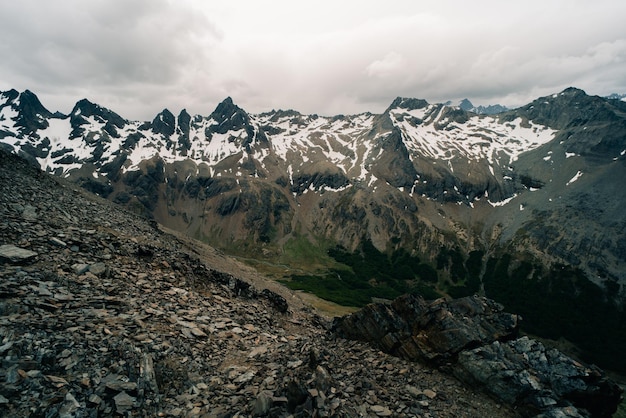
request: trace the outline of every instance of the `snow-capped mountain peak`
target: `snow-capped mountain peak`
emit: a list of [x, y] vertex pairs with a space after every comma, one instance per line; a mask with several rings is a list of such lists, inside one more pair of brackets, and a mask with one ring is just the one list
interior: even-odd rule
[[[474, 114], [459, 107], [429, 103], [424, 100], [398, 97], [382, 115], [369, 114], [329, 117], [301, 114], [295, 111], [274, 111], [257, 115], [248, 114], [228, 97], [207, 117], [197, 115], [192, 117], [183, 110], [177, 118], [166, 108], [150, 122], [134, 122], [126, 120], [114, 112], [83, 99], [78, 102], [67, 117], [53, 120], [52, 115], [41, 106], [36, 119], [31, 113], [17, 112], [24, 118], [38, 120], [29, 124], [37, 128], [29, 131], [20, 130], [19, 124], [3, 123], [4, 142], [16, 149], [37, 149], [33, 156], [44, 169], [67, 175], [87, 163], [94, 165], [97, 174], [103, 175], [102, 167], [109, 167], [114, 162], [124, 171], [137, 170], [141, 162], [158, 156], [167, 163], [190, 160], [209, 167], [212, 173], [235, 174], [242, 171], [232, 167], [246, 160], [256, 161], [255, 173], [272, 178], [276, 178], [327, 162], [347, 178], [371, 184], [379, 179], [402, 188], [418, 185], [423, 193], [429, 194], [429, 188], [424, 189], [424, 179], [435, 180], [442, 177], [467, 177], [480, 166], [483, 173], [474, 177], [484, 183], [484, 177], [494, 177], [492, 184], [502, 184], [504, 173], [521, 153], [527, 152], [554, 139], [555, 130], [520, 117], [512, 119]], [[406, 155], [393, 156], [400, 149], [390, 149], [389, 141], [397, 143]], [[4, 104], [5, 121], [16, 117], [8, 110], [15, 108]], [[16, 92], [3, 93], [6, 103], [16, 100]], [[394, 167], [381, 168], [378, 161], [396, 162]], [[39, 103], [26, 92], [19, 97], [26, 97], [29, 103]], [[505, 192], [491, 191], [493, 196], [507, 197]], [[420, 169], [424, 164], [440, 166]], [[468, 166], [467, 161], [477, 162], [475, 167]]]

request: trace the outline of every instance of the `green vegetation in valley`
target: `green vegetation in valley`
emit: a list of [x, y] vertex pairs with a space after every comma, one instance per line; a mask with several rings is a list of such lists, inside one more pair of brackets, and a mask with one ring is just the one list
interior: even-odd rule
[[367, 240], [354, 252], [338, 246], [325, 250], [324, 246], [313, 246], [302, 237], [284, 246], [286, 265], [298, 260], [303, 267], [300, 273], [291, 275], [282, 282], [292, 289], [310, 292], [321, 298], [346, 306], [362, 307], [374, 298], [392, 299], [404, 293], [418, 294], [429, 300], [446, 295], [456, 298], [472, 295], [480, 292], [504, 305], [506, 311], [521, 314], [523, 331], [536, 336], [553, 340], [564, 339], [573, 343], [581, 350], [583, 360], [617, 372], [626, 373], [626, 325], [626, 313], [618, 301], [619, 285], [608, 280], [604, 288], [589, 281], [580, 270], [559, 264], [549, 268], [531, 257], [524, 259], [505, 252], [487, 257], [483, 251], [478, 250], [467, 253], [456, 247], [441, 247], [433, 266], [404, 250], [398, 250], [390, 254], [380, 252]]
[[316, 237], [313, 242], [307, 236], [292, 232], [292, 238], [283, 245], [279, 262], [291, 266], [297, 266], [298, 270], [314, 273], [328, 270], [329, 268], [340, 267], [328, 254], [327, 250], [328, 244], [321, 238]]
[[588, 280], [580, 270], [565, 265], [557, 265], [547, 270], [537, 263], [515, 260], [509, 253], [488, 259], [483, 282], [487, 296], [503, 304], [507, 311], [519, 314], [523, 317], [522, 329], [528, 333], [555, 340], [561, 338], [565, 338], [578, 346], [583, 351], [583, 360], [622, 373], [626, 372], [626, 328], [626, 313], [615, 299], [618, 294], [609, 292]]
[[411, 255], [402, 249], [389, 255], [378, 251], [370, 241], [364, 240], [358, 251], [351, 252], [341, 247], [336, 247], [328, 250], [328, 254], [341, 268], [332, 268], [323, 274], [313, 275], [292, 275], [290, 280], [283, 282], [289, 287], [295, 290], [304, 290], [315, 294], [320, 297], [345, 306], [355, 306], [359, 307], [371, 302], [373, 297], [391, 299], [406, 293], [420, 294], [427, 299], [433, 299], [442, 296], [435, 289], [438, 278], [437, 273], [434, 268], [425, 263], [421, 263], [419, 258]]
[[479, 292], [480, 288], [481, 278], [480, 277], [484, 252], [479, 250], [471, 251], [466, 258], [459, 248], [452, 248], [442, 247], [437, 257], [437, 270], [441, 272], [446, 272], [449, 279], [447, 282], [446, 291], [449, 296], [456, 298], [473, 295]]

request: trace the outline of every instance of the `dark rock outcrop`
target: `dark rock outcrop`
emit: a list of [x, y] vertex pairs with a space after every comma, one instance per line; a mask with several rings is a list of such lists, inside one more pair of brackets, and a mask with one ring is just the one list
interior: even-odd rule
[[571, 402], [574, 406], [585, 410], [595, 417], [610, 417], [616, 411], [616, 407], [621, 401], [621, 390], [617, 384], [609, 379], [596, 367], [582, 365], [555, 349], [547, 349], [542, 343], [524, 337], [506, 343], [494, 342], [489, 345], [460, 353], [454, 369], [455, 376], [473, 385], [482, 386], [486, 391], [507, 402], [532, 408], [538, 412], [562, 407], [565, 402]]
[[301, 194], [312, 186], [315, 190], [319, 190], [325, 187], [336, 189], [347, 186], [350, 182], [344, 173], [339, 170], [335, 172], [326, 171], [324, 172], [318, 172], [311, 174], [304, 174], [304, 173], [294, 176], [292, 185], [290, 189], [292, 193]]
[[176, 125], [176, 121], [174, 115], [167, 109], [165, 109], [155, 117], [152, 122], [152, 129], [154, 133], [160, 134], [166, 137], [170, 136], [174, 133]]
[[[376, 158], [376, 165], [373, 160], [366, 163], [371, 164], [371, 172], [378, 178], [383, 179], [391, 185], [395, 187], [411, 187], [418, 178], [417, 172], [411, 161], [407, 148], [403, 141], [403, 135], [400, 129], [394, 127], [390, 133], [379, 140], [377, 145], [382, 151], [381, 155]], [[376, 136], [376, 132], [372, 131], [371, 135]]]
[[418, 296], [406, 295], [398, 298], [390, 304], [371, 304], [351, 315], [337, 319], [333, 326], [336, 333], [343, 337], [372, 342], [384, 351], [410, 360], [434, 362], [440, 364], [455, 358], [460, 351], [488, 344], [494, 341], [511, 339], [517, 335], [519, 324], [519, 316], [503, 312], [502, 306], [489, 299], [475, 296], [448, 301], [441, 299], [429, 302]]
[[187, 155], [187, 153], [191, 147], [190, 135], [191, 117], [187, 111], [183, 109], [178, 116], [178, 120], [177, 133], [179, 133], [178, 140], [178, 146], [177, 150], [183, 155]]
[[504, 312], [502, 306], [487, 298], [475, 296], [446, 301], [442, 299], [429, 302], [418, 296], [405, 295], [388, 304], [374, 303], [353, 314], [335, 319], [333, 330], [337, 336], [368, 342], [388, 353], [414, 361], [434, 362], [463, 381], [475, 387], [481, 387], [487, 392], [523, 411], [524, 415], [563, 416], [577, 417], [581, 416], [608, 417], [615, 412], [621, 400], [622, 389], [595, 366], [586, 366], [572, 359], [555, 349], [548, 350], [542, 344], [527, 337], [516, 338], [520, 320], [517, 315]]

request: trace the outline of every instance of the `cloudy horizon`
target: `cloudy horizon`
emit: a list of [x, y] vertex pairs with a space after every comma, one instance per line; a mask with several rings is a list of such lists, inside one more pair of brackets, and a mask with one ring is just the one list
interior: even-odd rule
[[397, 96], [422, 98], [434, 103], [468, 98], [476, 105], [501, 104], [513, 108], [573, 85], [595, 96], [626, 92], [626, 32], [623, 28], [626, 2], [613, 0], [583, 1], [575, 0], [535, 1], [512, 4], [493, 1], [464, 2], [455, 0], [432, 2], [401, 0], [298, 3], [279, 0], [264, 2], [236, 0], [227, 3], [196, 0], [111, 0], [44, 2], [2, 0], [0, 25], [2, 64], [0, 68], [0, 89], [32, 90], [49, 110], [68, 113], [76, 102], [84, 97], [133, 120], [150, 120], [165, 107], [176, 114], [185, 107], [189, 113], [207, 115], [227, 96], [252, 114], [281, 108], [326, 115], [382, 112]]

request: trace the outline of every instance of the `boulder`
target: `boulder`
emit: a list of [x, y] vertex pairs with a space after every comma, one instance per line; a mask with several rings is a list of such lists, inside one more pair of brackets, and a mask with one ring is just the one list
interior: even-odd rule
[[8, 245], [0, 245], [0, 261], [8, 262], [14, 264], [21, 264], [26, 263], [34, 259], [38, 255], [36, 252], [14, 246], [14, 245], [6, 244]]
[[452, 300], [439, 299], [428, 302], [419, 296], [405, 295], [396, 299], [390, 304], [377, 303], [368, 305], [361, 310], [348, 316], [336, 319], [333, 328], [337, 335], [347, 338], [370, 342], [386, 352], [409, 360], [433, 362], [439, 364], [455, 358], [458, 353], [464, 349], [478, 347], [495, 341], [516, 338], [519, 326], [519, 316], [504, 312], [502, 306], [487, 298], [475, 296]]
[[526, 405], [540, 411], [549, 410], [568, 401], [576, 407], [587, 410], [594, 417], [609, 417], [614, 413], [621, 400], [622, 391], [618, 385], [609, 379], [596, 366], [586, 366], [572, 359], [555, 349], [548, 349], [541, 343], [525, 336], [518, 339], [504, 343], [496, 341], [491, 344], [460, 353], [453, 374], [469, 384], [481, 386], [488, 392], [503, 400], [513, 404]]

